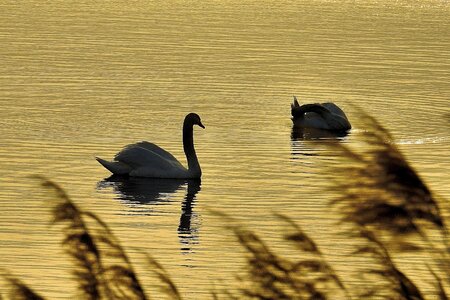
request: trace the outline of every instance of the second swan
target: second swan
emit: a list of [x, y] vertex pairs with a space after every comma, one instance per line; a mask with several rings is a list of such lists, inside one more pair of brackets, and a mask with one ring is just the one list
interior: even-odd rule
[[346, 131], [351, 129], [351, 125], [343, 111], [338, 106], [331, 102], [299, 105], [295, 95], [293, 103], [291, 107], [292, 120], [295, 126], [301, 128], [313, 128], [334, 131]]

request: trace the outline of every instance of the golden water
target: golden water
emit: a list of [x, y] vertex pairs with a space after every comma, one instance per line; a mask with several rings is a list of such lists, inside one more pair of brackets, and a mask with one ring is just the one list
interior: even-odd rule
[[[140, 1], [116, 3], [49, 1], [0, 1], [0, 266], [11, 271], [45, 296], [62, 299], [75, 294], [75, 284], [70, 281], [72, 265], [61, 249], [59, 228], [47, 226], [50, 219], [48, 197], [28, 175], [44, 175], [60, 183], [80, 206], [96, 213], [111, 226], [129, 253], [143, 282], [150, 281], [143, 251], [151, 254], [167, 268], [187, 299], [207, 298], [213, 287], [219, 290], [233, 285], [235, 275], [245, 262], [242, 250], [220, 219], [212, 214], [210, 209], [224, 211], [258, 232], [275, 247], [280, 247], [278, 238], [284, 228], [271, 212], [282, 212], [293, 218], [313, 237], [350, 286], [359, 282], [346, 274], [352, 263], [348, 256], [348, 246], [335, 223], [338, 217], [327, 204], [330, 197], [322, 163], [340, 161], [338, 156], [319, 149], [320, 141], [291, 140], [290, 103], [294, 94], [303, 102], [333, 101], [343, 107], [355, 127], [342, 142], [357, 145], [358, 134], [366, 130], [351, 103], [361, 107], [391, 130], [399, 147], [433, 190], [445, 199], [450, 199], [449, 169], [450, 165], [450, 3], [444, 0], [414, 1], [261, 1]], [[207, 129], [195, 129], [196, 147], [203, 170], [201, 189], [188, 204], [188, 213], [181, 213], [187, 189], [186, 183], [145, 185], [140, 182], [117, 183], [103, 182], [110, 174], [95, 161], [94, 156], [110, 158], [125, 144], [147, 139], [167, 149], [184, 162], [181, 140], [181, 123], [185, 114], [192, 111], [200, 114]], [[411, 273], [423, 282], [430, 276], [420, 256]]]

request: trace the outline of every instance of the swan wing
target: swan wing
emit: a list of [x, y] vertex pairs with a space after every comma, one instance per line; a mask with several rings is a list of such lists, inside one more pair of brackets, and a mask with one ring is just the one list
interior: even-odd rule
[[134, 169], [145, 167], [157, 170], [163, 170], [173, 168], [184, 168], [178, 160], [171, 154], [165, 150], [154, 144], [147, 142], [141, 142], [133, 144], [127, 146], [115, 156], [115, 160], [126, 164], [130, 166]]
[[142, 141], [131, 145], [130, 146], [143, 148], [147, 150], [155, 153], [168, 160], [178, 161], [172, 154], [160, 147], [153, 143], [151, 143], [146, 141]]
[[326, 108], [334, 114], [338, 115], [346, 119], [348, 118], [346, 116], [342, 109], [337, 106], [336, 104], [329, 102], [325, 103], [321, 103], [322, 106]]
[[340, 107], [339, 109], [339, 107], [335, 104], [330, 102], [326, 103], [322, 103], [322, 106], [328, 109], [331, 113], [331, 117], [326, 119], [329, 124], [332, 129], [336, 130], [347, 130], [351, 129], [351, 125], [347, 117]]
[[291, 113], [294, 119], [303, 117], [307, 115], [313, 116], [320, 119], [320, 115], [324, 113], [329, 114], [331, 113], [329, 109], [320, 103], [313, 103], [311, 104], [306, 104], [299, 106], [291, 106]]

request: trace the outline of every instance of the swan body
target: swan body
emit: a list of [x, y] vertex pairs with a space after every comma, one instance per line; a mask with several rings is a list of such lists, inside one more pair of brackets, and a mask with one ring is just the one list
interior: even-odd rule
[[305, 104], [300, 106], [295, 96], [294, 97], [294, 101], [291, 105], [291, 109], [292, 119], [294, 126], [304, 128], [313, 128], [332, 131], [346, 131], [351, 129], [351, 125], [343, 111], [335, 104], [330, 102], [326, 103]]
[[158, 146], [152, 143], [144, 141], [129, 145], [116, 154], [113, 161], [109, 161], [96, 157], [97, 161], [114, 174], [117, 175], [125, 175], [137, 177], [163, 178], [182, 179], [200, 178], [202, 173], [195, 150], [193, 142], [193, 126], [196, 125], [205, 128], [201, 122], [200, 117], [194, 113], [190, 113], [185, 117], [183, 125], [183, 143], [184, 151], [186, 155], [188, 163], [188, 168], [186, 168], [170, 153]]

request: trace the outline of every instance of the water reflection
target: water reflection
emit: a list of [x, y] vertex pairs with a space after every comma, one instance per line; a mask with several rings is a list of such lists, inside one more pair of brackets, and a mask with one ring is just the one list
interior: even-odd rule
[[186, 193], [181, 206], [181, 214], [177, 232], [182, 245], [181, 250], [184, 252], [191, 252], [192, 245], [198, 244], [199, 219], [197, 214], [193, 210], [195, 203], [196, 196], [201, 189], [201, 180], [169, 179], [161, 179], [117, 176], [114, 175], [99, 182], [98, 189], [112, 187], [115, 193], [120, 200], [129, 207], [133, 209], [130, 212], [151, 215], [156, 213], [149, 205], [153, 206], [171, 202], [176, 192], [186, 188]]
[[291, 137], [291, 141], [305, 140], [326, 139], [341, 139], [347, 136], [350, 133], [347, 131], [332, 131], [314, 128], [308, 128], [298, 127], [294, 125], [292, 126]]
[[182, 185], [187, 181], [179, 179], [161, 179], [147, 178], [120, 176], [114, 175], [103, 180], [98, 183], [98, 188], [112, 187], [117, 197], [129, 206], [133, 207], [137, 204], [145, 205], [150, 204], [156, 205], [171, 201], [172, 195], [178, 190], [182, 188]]
[[335, 142], [340, 142], [345, 140], [349, 136], [349, 132], [336, 132], [325, 130], [313, 128], [304, 128], [298, 127], [294, 125], [291, 131], [291, 159], [294, 160], [298, 159], [304, 156], [319, 156], [320, 147], [318, 143]]
[[200, 221], [198, 216], [193, 210], [197, 193], [201, 190], [201, 180], [187, 180], [187, 190], [186, 195], [182, 204], [181, 210], [181, 214], [178, 229], [178, 235], [182, 246], [181, 250], [184, 252], [191, 252], [191, 248], [193, 244], [198, 244], [198, 230], [200, 226]]

